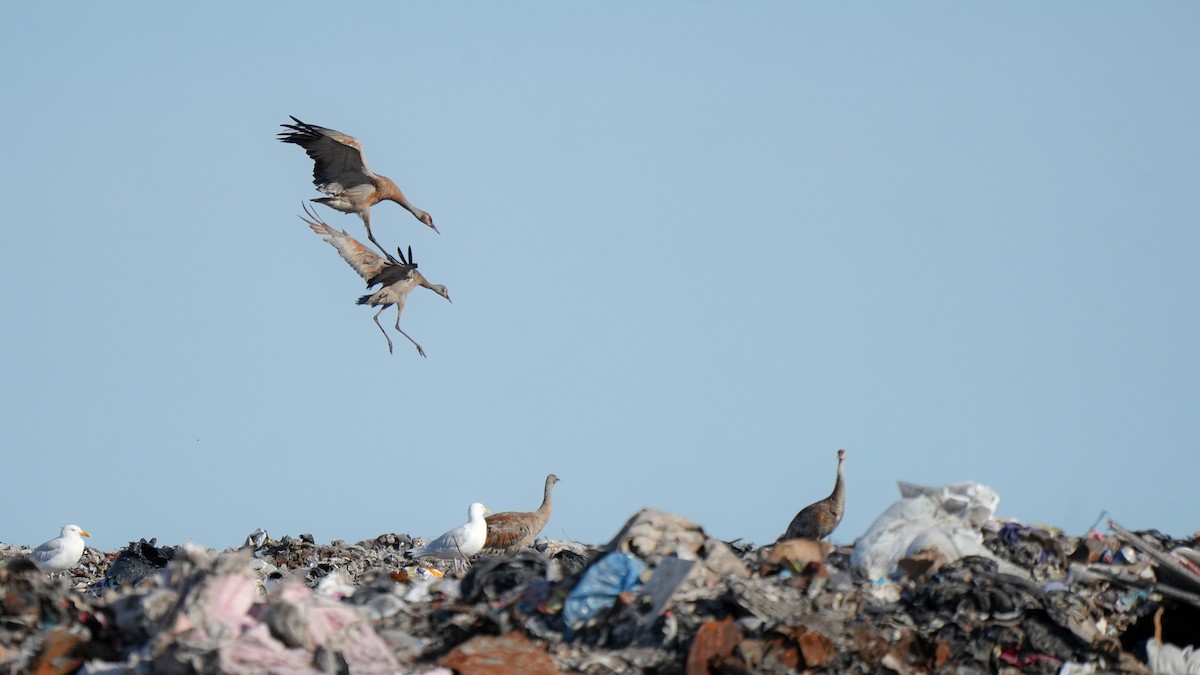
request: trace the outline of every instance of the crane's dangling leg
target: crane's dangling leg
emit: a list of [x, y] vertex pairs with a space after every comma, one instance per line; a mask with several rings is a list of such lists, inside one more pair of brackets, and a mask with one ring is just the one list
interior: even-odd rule
[[403, 335], [413, 343], [422, 357], [426, 357], [424, 350], [415, 340], [401, 329], [399, 324], [400, 322], [401, 311], [398, 307], [397, 317], [395, 327], [398, 332]]
[[368, 238], [380, 251], [384, 253], [385, 257], [388, 257], [386, 250], [380, 245], [374, 237], [372, 232], [370, 220], [370, 210], [369, 207], [360, 213], [361, 217], [367, 231]]
[[377, 325], [385, 336], [388, 345], [389, 353], [393, 353], [393, 344], [389, 336], [378, 320], [378, 316], [386, 309], [387, 305], [383, 305], [374, 316], [374, 320]]

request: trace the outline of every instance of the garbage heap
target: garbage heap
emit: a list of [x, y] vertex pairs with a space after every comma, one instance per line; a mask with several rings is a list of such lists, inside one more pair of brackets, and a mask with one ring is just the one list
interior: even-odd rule
[[[479, 558], [457, 579], [444, 565], [414, 564], [402, 555], [414, 543], [409, 536], [390, 534], [356, 544], [318, 544], [309, 536], [273, 538], [258, 530], [238, 549], [218, 552], [195, 546], [161, 547], [145, 539], [111, 554], [88, 549], [79, 569], [55, 578], [39, 571], [17, 547], [0, 546], [0, 673], [560, 673], [1068, 673], [1184, 673], [1200, 666], [1190, 647], [1200, 641], [1200, 571], [1195, 540], [1178, 540], [1153, 532], [1131, 532], [1110, 521], [1108, 534], [1092, 531], [1083, 536], [988, 518], [975, 529], [971, 553], [956, 553], [943, 524], [970, 522], [942, 511], [933, 521], [936, 528], [899, 549], [893, 536], [887, 549], [865, 535], [851, 548], [798, 539], [764, 547], [712, 539], [696, 522], [649, 508], [635, 514], [608, 544], [596, 547], [546, 540], [512, 555]], [[899, 550], [893, 564], [879, 562]]]

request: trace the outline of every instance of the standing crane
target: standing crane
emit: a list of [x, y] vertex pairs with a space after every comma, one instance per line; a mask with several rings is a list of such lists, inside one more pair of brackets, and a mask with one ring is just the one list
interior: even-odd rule
[[484, 550], [499, 553], [514, 553], [525, 547], [530, 547], [547, 522], [551, 512], [551, 490], [559, 480], [555, 474], [549, 474], [545, 480], [543, 500], [539, 508], [531, 512], [502, 512], [485, 517], [487, 528]]
[[279, 125], [289, 130], [278, 134], [279, 141], [300, 145], [314, 162], [313, 181], [317, 189], [329, 196], [312, 200], [345, 213], [357, 213], [364, 222], [369, 240], [386, 255], [386, 251], [375, 239], [371, 230], [370, 207], [386, 199], [399, 204], [430, 228], [438, 232], [430, 214], [412, 205], [400, 189], [391, 179], [373, 172], [366, 162], [360, 142], [353, 137], [331, 129], [305, 123], [290, 115], [295, 124]]
[[379, 285], [379, 289], [358, 299], [356, 303], [380, 307], [373, 319], [387, 340], [389, 353], [393, 352], [392, 340], [377, 318], [388, 307], [394, 305], [397, 310], [395, 329], [412, 342], [421, 356], [426, 356], [422, 346], [401, 329], [399, 323], [409, 292], [417, 286], [423, 286], [451, 301], [447, 288], [443, 285], [430, 283], [418, 270], [409, 246], [407, 258], [397, 247], [398, 260], [389, 254], [382, 257], [372, 251], [344, 231], [339, 231], [329, 226], [305, 205], [305, 211], [313, 220], [302, 217], [309, 227], [337, 250], [341, 256], [367, 283], [368, 288]]
[[818, 541], [830, 535], [840, 523], [843, 517], [845, 506], [844, 464], [846, 453], [844, 449], [838, 449], [837, 454], [838, 463], [834, 489], [828, 497], [805, 507], [794, 517], [784, 534], [779, 537], [777, 541], [800, 538]]

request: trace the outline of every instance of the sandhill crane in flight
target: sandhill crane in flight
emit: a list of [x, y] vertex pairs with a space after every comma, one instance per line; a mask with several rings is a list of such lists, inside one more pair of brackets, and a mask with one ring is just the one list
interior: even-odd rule
[[430, 283], [417, 269], [409, 246], [407, 257], [398, 249], [399, 260], [385, 253], [386, 257], [382, 257], [369, 249], [344, 231], [339, 231], [329, 226], [305, 205], [305, 211], [313, 220], [302, 217], [309, 227], [337, 250], [341, 256], [367, 283], [368, 288], [380, 285], [378, 290], [358, 298], [357, 303], [380, 307], [373, 319], [387, 340], [389, 353], [393, 352], [392, 340], [378, 320], [379, 315], [388, 307], [394, 305], [397, 310], [395, 329], [412, 342], [421, 356], [426, 356], [422, 347], [399, 327], [400, 317], [404, 309], [409, 292], [418, 285], [430, 289], [452, 303], [447, 288], [443, 285]]
[[357, 213], [363, 221], [370, 241], [386, 255], [386, 251], [373, 236], [370, 217], [371, 206], [387, 199], [399, 204], [430, 228], [438, 232], [429, 214], [411, 204], [400, 189], [391, 179], [373, 172], [366, 162], [360, 142], [353, 137], [331, 129], [305, 123], [290, 115], [295, 124], [279, 125], [289, 130], [278, 134], [279, 141], [300, 145], [314, 162], [313, 181], [317, 189], [330, 196], [311, 200], [345, 213]]

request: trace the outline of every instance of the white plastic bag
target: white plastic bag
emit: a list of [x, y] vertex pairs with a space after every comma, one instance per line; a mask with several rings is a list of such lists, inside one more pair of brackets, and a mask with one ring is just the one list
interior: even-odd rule
[[866, 533], [857, 540], [851, 558], [852, 565], [866, 573], [869, 578], [876, 580], [887, 578], [895, 572], [898, 561], [923, 550], [936, 549], [950, 561], [969, 555], [995, 557], [982, 544], [981, 528], [994, 514], [1000, 499], [994, 489], [978, 483], [964, 482], [933, 488], [898, 481], [901, 498], [876, 519]]

